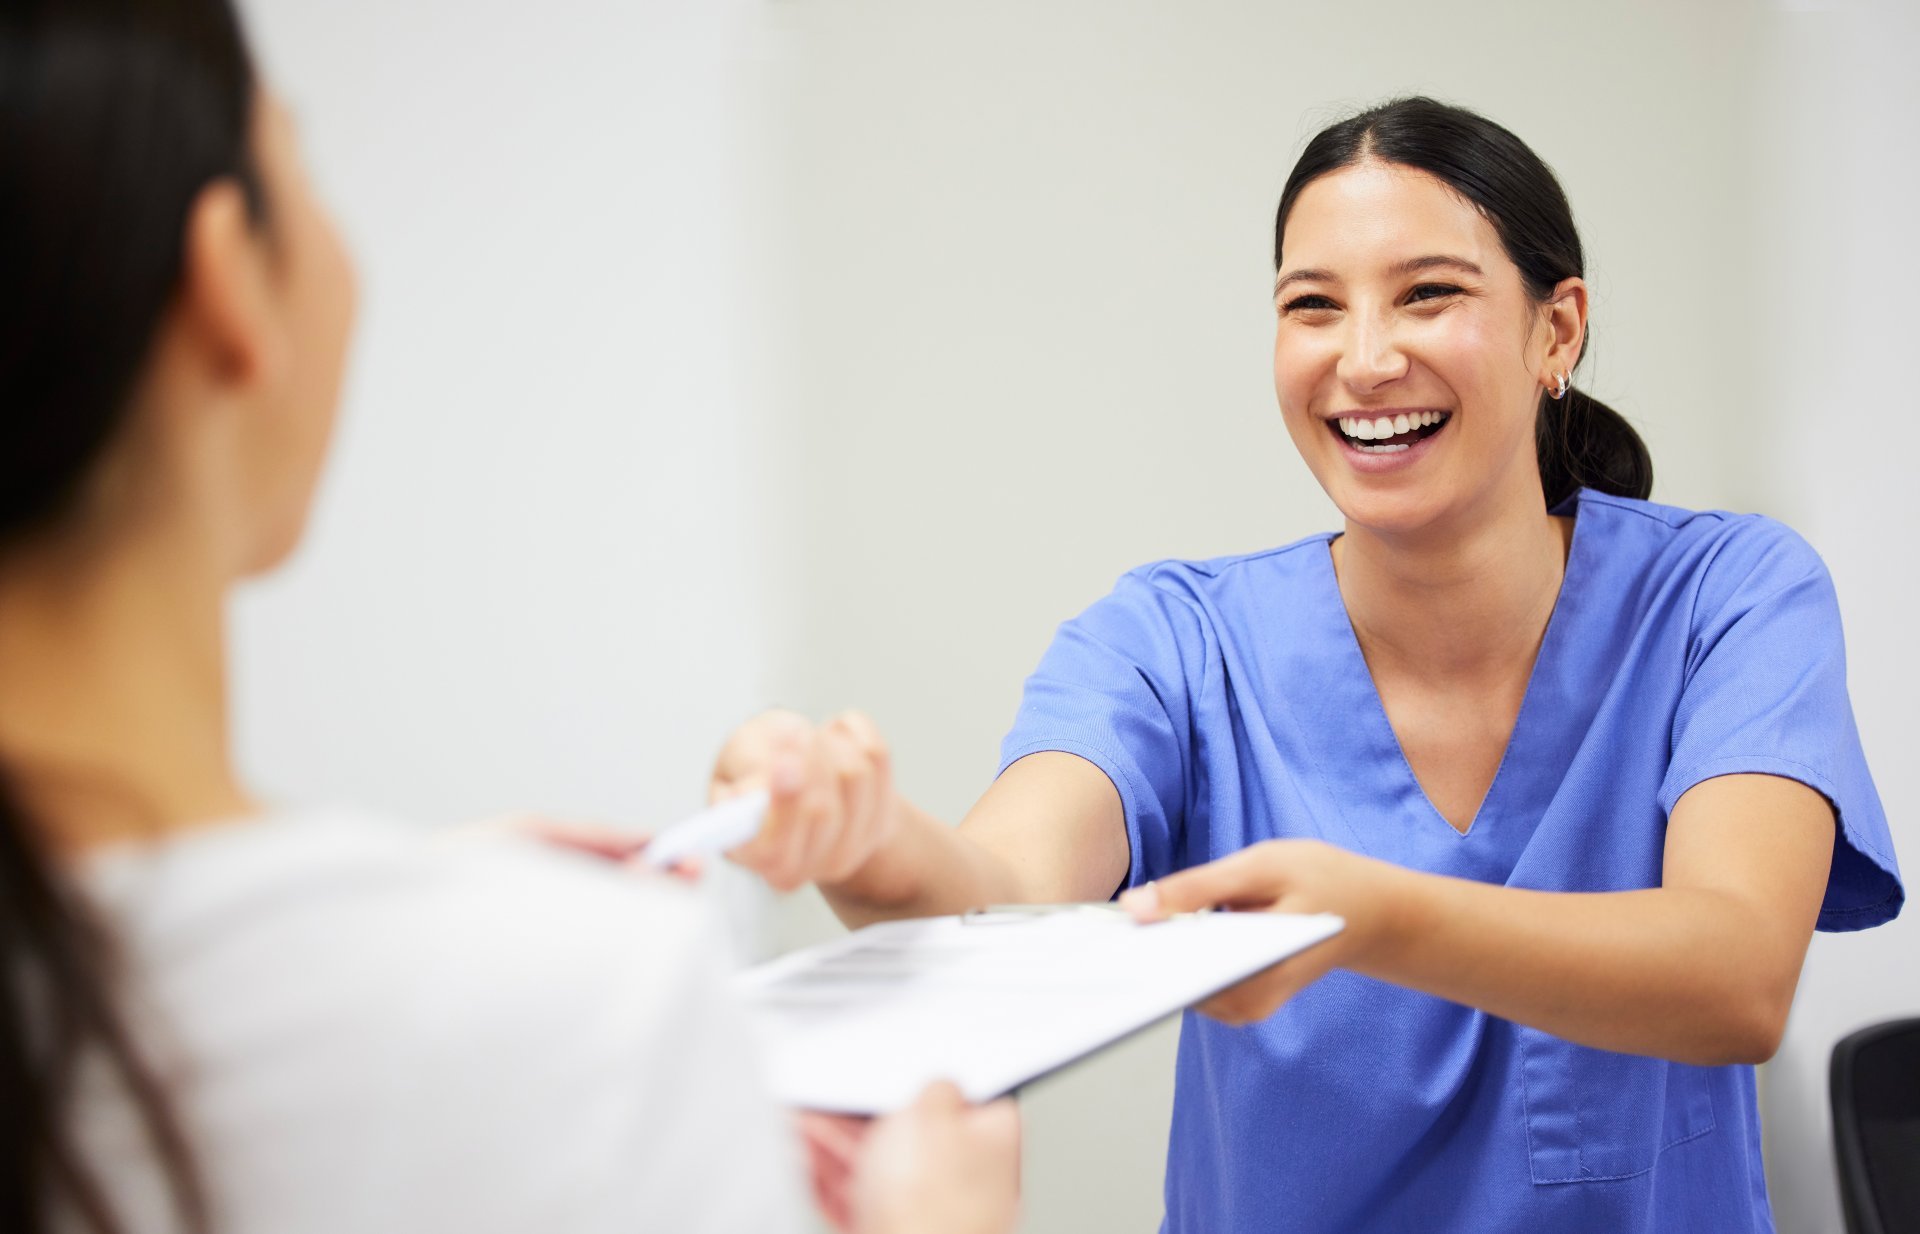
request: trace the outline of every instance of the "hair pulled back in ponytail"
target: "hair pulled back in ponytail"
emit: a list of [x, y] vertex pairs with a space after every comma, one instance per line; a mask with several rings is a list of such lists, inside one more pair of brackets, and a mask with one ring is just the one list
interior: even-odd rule
[[[1585, 276], [1583, 250], [1564, 192], [1548, 166], [1510, 131], [1475, 113], [1423, 97], [1409, 97], [1376, 106], [1322, 130], [1308, 144], [1285, 183], [1276, 215], [1274, 260], [1280, 267], [1286, 222], [1302, 189], [1322, 176], [1368, 159], [1409, 167], [1437, 177], [1470, 202], [1490, 221], [1532, 298], [1543, 303], [1562, 279]], [[1545, 500], [1551, 509], [1581, 487], [1644, 500], [1652, 489], [1652, 463], [1644, 443], [1621, 415], [1584, 392], [1574, 389], [1555, 402], [1543, 392], [1537, 417], [1536, 447]]]
[[[9, 0], [0, 11], [0, 320], [0, 555], [60, 518], [121, 426], [137, 378], [181, 273], [186, 222], [200, 191], [222, 177], [237, 181], [258, 215], [264, 204], [249, 152], [256, 83], [231, 0]], [[160, 1080], [144, 1059], [117, 1001], [115, 941], [66, 881], [18, 793], [18, 772], [0, 750], [0, 1230], [30, 1234], [59, 1226], [108, 1234], [121, 1227], [99, 1182], [101, 1164], [84, 1161], [72, 1135], [72, 1107], [82, 1059], [97, 1058], [130, 1098], [187, 1229], [204, 1230], [210, 1222], [188, 1143]]]

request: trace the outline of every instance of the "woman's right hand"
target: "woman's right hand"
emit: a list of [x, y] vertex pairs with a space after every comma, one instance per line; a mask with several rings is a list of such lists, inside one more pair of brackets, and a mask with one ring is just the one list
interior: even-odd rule
[[780, 890], [791, 890], [809, 882], [838, 883], [851, 878], [898, 833], [903, 810], [894, 789], [889, 752], [875, 725], [864, 715], [848, 711], [819, 726], [795, 711], [771, 710], [749, 720], [732, 734], [715, 761], [708, 796], [714, 802], [758, 788], [768, 789], [772, 804], [757, 836], [728, 855]]
[[955, 1086], [943, 1082], [927, 1088], [912, 1106], [877, 1121], [866, 1134], [852, 1173], [850, 1203], [853, 1234], [1012, 1234], [1019, 1210], [1020, 1120], [1015, 1104], [1007, 1098], [982, 1106], [969, 1106]]

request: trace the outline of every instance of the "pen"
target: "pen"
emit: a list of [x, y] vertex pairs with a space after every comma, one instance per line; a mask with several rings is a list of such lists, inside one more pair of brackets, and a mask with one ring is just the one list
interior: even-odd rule
[[651, 866], [664, 869], [689, 858], [715, 856], [746, 843], [757, 833], [770, 806], [770, 794], [763, 789], [722, 801], [667, 828], [650, 840], [640, 855], [641, 860]]

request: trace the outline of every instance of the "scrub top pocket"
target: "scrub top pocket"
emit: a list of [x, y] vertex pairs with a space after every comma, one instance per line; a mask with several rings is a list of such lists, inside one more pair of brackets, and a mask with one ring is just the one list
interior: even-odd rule
[[1616, 1180], [1648, 1172], [1665, 1149], [1714, 1131], [1716, 1123], [1707, 1069], [1662, 1060], [1583, 1047], [1527, 1027], [1515, 1026], [1521, 1042], [1525, 1116], [1532, 1181], [1538, 1185]]

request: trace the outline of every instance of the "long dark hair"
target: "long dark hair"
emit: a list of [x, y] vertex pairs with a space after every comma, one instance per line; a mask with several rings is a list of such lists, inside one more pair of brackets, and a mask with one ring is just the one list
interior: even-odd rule
[[[1422, 97], [1408, 97], [1374, 107], [1324, 129], [1309, 142], [1285, 183], [1276, 214], [1274, 260], [1279, 269], [1286, 221], [1301, 191], [1319, 177], [1370, 158], [1430, 173], [1474, 204], [1491, 223], [1532, 298], [1543, 303], [1562, 279], [1585, 276], [1583, 250], [1566, 197], [1550, 168], [1513, 133], [1476, 113]], [[1543, 393], [1536, 421], [1537, 456], [1546, 502], [1551, 509], [1581, 487], [1644, 500], [1652, 493], [1652, 463], [1644, 443], [1621, 415], [1576, 387], [1555, 403]]]
[[[231, 177], [260, 215], [264, 202], [249, 150], [256, 84], [240, 26], [229, 0], [6, 0], [0, 26], [0, 554], [60, 519], [119, 426], [160, 321], [180, 279], [185, 225], [195, 199], [210, 182]], [[210, 1216], [190, 1148], [161, 1079], [140, 1050], [116, 996], [119, 964], [113, 938], [62, 875], [17, 790], [18, 773], [0, 758], [0, 1230], [39, 1232], [65, 1211], [99, 1234], [120, 1228], [93, 1164], [80, 1159], [70, 1120], [81, 1060], [98, 1056], [130, 1097], [188, 1228], [206, 1229]]]

